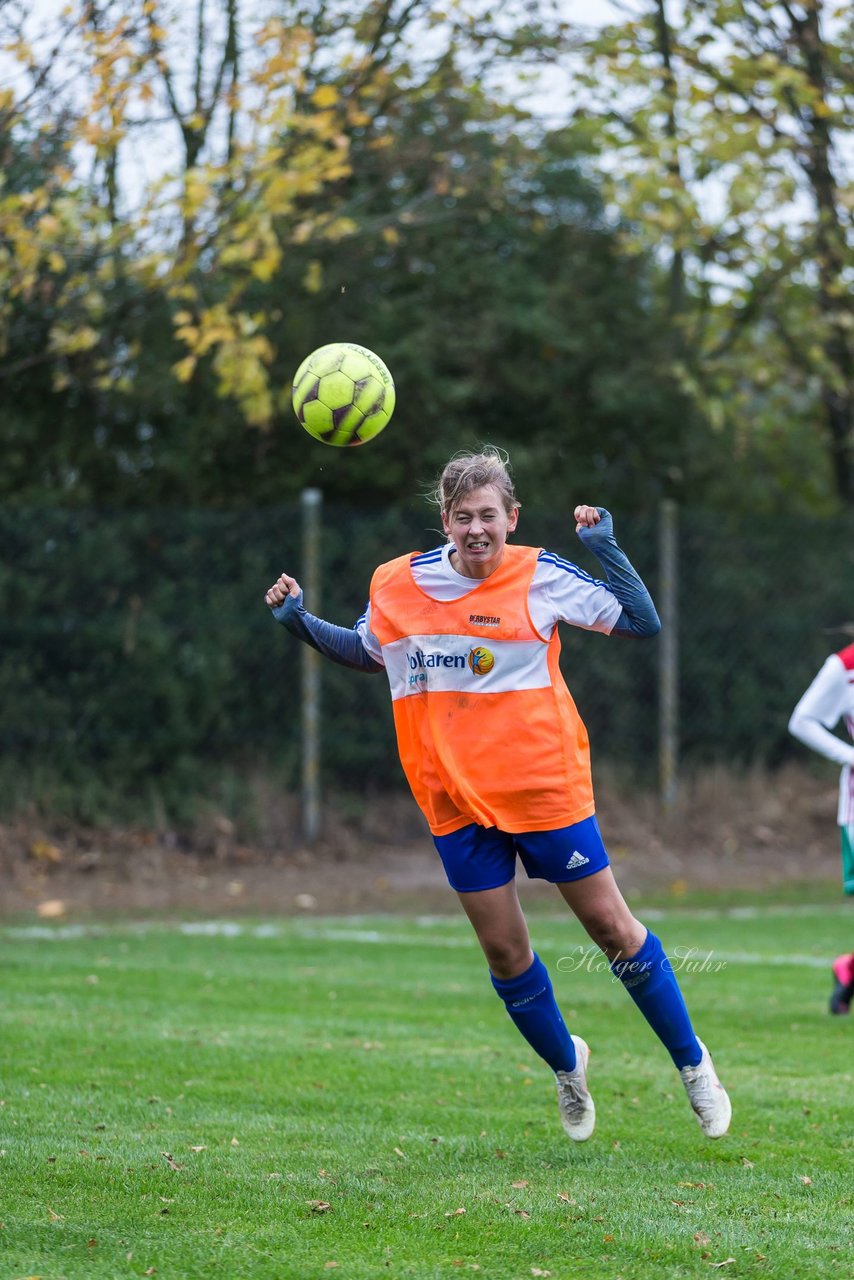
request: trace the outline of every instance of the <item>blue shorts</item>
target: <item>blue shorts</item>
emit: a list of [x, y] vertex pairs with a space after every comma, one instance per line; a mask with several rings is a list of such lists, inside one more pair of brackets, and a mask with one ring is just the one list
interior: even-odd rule
[[539, 878], [557, 884], [584, 878], [606, 868], [610, 862], [594, 815], [580, 822], [560, 829], [512, 834], [474, 824], [469, 825], [447, 835], [433, 837], [451, 887], [458, 892], [475, 892], [502, 886], [514, 879], [517, 854], [529, 878]]

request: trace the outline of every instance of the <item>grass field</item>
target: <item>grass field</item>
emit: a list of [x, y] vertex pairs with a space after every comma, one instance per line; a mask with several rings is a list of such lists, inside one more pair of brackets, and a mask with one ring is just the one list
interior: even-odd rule
[[587, 1145], [571, 1145], [560, 1129], [551, 1076], [518, 1036], [489, 985], [479, 951], [462, 918], [392, 918], [0, 927], [3, 978], [0, 1014], [0, 1276], [66, 1280], [145, 1276], [178, 1278], [447, 1277], [479, 1273], [485, 1280], [680, 1277], [848, 1277], [852, 1275], [852, 1021], [827, 1016], [828, 959], [851, 944], [851, 913], [838, 901], [828, 906], [789, 905], [643, 912], [670, 951], [695, 949], [690, 960], [676, 960], [697, 1028], [712, 1049], [735, 1106], [732, 1131], [718, 1143], [703, 1138], [667, 1057], [618, 985], [583, 951], [584, 937], [570, 916], [533, 915], [533, 942], [550, 967], [569, 1026], [588, 1038], [599, 1127]]

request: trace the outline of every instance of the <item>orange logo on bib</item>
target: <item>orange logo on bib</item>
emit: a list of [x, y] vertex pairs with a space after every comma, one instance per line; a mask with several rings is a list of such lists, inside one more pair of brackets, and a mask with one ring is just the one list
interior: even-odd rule
[[468, 656], [468, 664], [473, 674], [479, 677], [484, 675], [491, 671], [494, 665], [494, 656], [492, 652], [483, 646], [477, 646], [472, 648]]

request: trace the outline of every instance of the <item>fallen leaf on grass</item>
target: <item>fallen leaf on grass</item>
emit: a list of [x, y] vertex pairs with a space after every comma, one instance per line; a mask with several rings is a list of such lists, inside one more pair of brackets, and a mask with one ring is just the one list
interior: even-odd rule
[[514, 1181], [511, 1185], [513, 1188], [520, 1189], [527, 1187], [530, 1183], [526, 1180], [517, 1180], [519, 1181]]
[[549, 1277], [553, 1274], [548, 1270], [543, 1269], [536, 1267], [532, 1267], [531, 1272], [532, 1276], [539, 1277]]
[[448, 1218], [466, 1215], [466, 1210], [464, 1207], [460, 1207], [453, 1211], [446, 1211], [444, 1216]]
[[311, 1206], [311, 1213], [321, 1214], [331, 1211], [332, 1205], [328, 1202], [321, 1200], [310, 1200], [306, 1202]]
[[398, 1147], [394, 1147], [393, 1150], [394, 1154], [401, 1158], [406, 1158], [405, 1153]]
[[558, 1195], [559, 1200], [568, 1204], [574, 1205], [578, 1203], [575, 1198], [564, 1192], [560, 1192]]
[[712, 1269], [718, 1269], [736, 1262], [735, 1258], [730, 1257], [722, 1261], [709, 1264]]
[[45, 841], [35, 841], [30, 845], [29, 852], [31, 857], [37, 861], [45, 862], [57, 865], [63, 861], [62, 851], [57, 846]]
[[[743, 1166], [750, 1168], [754, 1168], [754, 1162], [743, 1156], [741, 1161]], [[724, 1265], [723, 1263], [718, 1265]]]
[[812, 1185], [812, 1179], [804, 1174], [800, 1179], [804, 1186], [808, 1186]]
[[530, 1213], [524, 1210], [518, 1209], [513, 1209], [514, 1213], [519, 1216], [524, 1220], [530, 1219], [531, 1215]]
[[203, 1145], [193, 1145], [188, 1148], [193, 1152], [198, 1153], [203, 1151], [207, 1149], [207, 1146]]
[[329, 1270], [337, 1268], [340, 1264], [336, 1261], [330, 1260], [324, 1263], [324, 1270]]
[[161, 1152], [162, 1155], [171, 1169], [177, 1171], [181, 1170], [182, 1166], [176, 1162], [171, 1154], [167, 1152]]
[[42, 901], [37, 907], [37, 915], [43, 919], [58, 919], [63, 917], [66, 912], [66, 905], [63, 900], [55, 899]]
[[54, 1211], [49, 1205], [47, 1207], [50, 1217], [52, 1221], [64, 1221], [64, 1215], [59, 1214]]
[[693, 1234], [693, 1239], [696, 1244], [704, 1246], [710, 1244], [710, 1237], [701, 1231]]
[[236, 1137], [232, 1137], [230, 1145], [233, 1147], [236, 1147], [240, 1145], [239, 1141]]

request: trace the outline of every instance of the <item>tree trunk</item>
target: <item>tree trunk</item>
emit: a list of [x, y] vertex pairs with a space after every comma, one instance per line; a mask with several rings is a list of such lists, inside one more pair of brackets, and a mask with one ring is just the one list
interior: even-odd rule
[[[832, 139], [828, 112], [805, 107], [802, 112], [806, 134], [804, 166], [816, 207], [816, 257], [819, 284], [818, 305], [822, 320], [821, 344], [825, 358], [821, 391], [837, 496], [844, 505], [854, 505], [854, 357], [848, 325], [850, 318], [850, 297], [845, 275], [845, 233], [839, 217], [839, 194], [832, 164]], [[792, 21], [792, 34], [802, 56], [805, 71], [820, 108], [827, 104], [826, 52], [819, 22], [820, 4], [815, 0], [806, 6], [805, 17]]]

